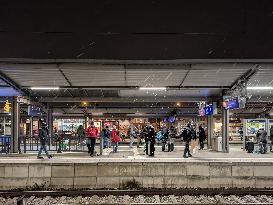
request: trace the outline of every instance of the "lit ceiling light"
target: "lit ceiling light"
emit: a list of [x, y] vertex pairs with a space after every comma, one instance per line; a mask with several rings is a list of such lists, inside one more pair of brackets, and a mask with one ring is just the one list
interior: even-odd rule
[[32, 87], [29, 89], [34, 90], [58, 90], [61, 88], [57, 87]]
[[266, 86], [264, 87], [247, 87], [248, 90], [273, 90], [273, 87]]
[[139, 90], [166, 90], [166, 87], [140, 87]]
[[181, 105], [178, 101], [176, 104], [176, 106], [180, 106]]

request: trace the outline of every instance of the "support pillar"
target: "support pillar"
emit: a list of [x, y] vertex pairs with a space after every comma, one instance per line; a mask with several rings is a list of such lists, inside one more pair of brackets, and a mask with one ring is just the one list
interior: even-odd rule
[[32, 116], [28, 119], [30, 119], [30, 126], [29, 137], [30, 139], [33, 135], [33, 117]]
[[20, 111], [20, 105], [18, 101], [17, 97], [13, 97], [12, 106], [12, 119], [11, 136], [11, 153], [18, 153], [19, 149], [19, 133], [20, 127], [19, 129]]
[[243, 151], [247, 150], [246, 149], [246, 130], [247, 132], [246, 123], [246, 119], [243, 119]]
[[87, 129], [88, 125], [88, 117], [86, 116], [84, 116], [84, 129]]
[[208, 134], [207, 139], [208, 137], [207, 145], [208, 149], [212, 149], [212, 145], [213, 131], [214, 130], [213, 117], [212, 115], [211, 115], [207, 117], [207, 126], [208, 132], [207, 132]]
[[47, 108], [47, 122], [49, 134], [50, 138], [51, 137], [53, 133], [53, 109], [48, 107]]
[[227, 110], [223, 108], [222, 113], [222, 152], [227, 153], [229, 152], [229, 110]]

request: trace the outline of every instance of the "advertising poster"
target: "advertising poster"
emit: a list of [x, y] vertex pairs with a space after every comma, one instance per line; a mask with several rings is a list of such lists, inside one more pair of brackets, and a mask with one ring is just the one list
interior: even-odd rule
[[247, 135], [256, 135], [257, 131], [260, 129], [265, 129], [266, 125], [266, 120], [247, 120], [246, 123], [246, 129]]

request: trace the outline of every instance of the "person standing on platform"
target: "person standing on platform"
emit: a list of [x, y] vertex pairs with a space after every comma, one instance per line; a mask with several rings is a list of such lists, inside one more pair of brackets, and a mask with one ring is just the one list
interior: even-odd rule
[[91, 121], [89, 126], [86, 130], [86, 142], [88, 149], [88, 153], [90, 153], [90, 156], [93, 157], [94, 155], [94, 151], [95, 147], [96, 139], [98, 135], [98, 130], [95, 126], [93, 121]]
[[203, 150], [204, 148], [204, 140], [206, 139], [205, 130], [204, 129], [200, 124], [199, 129], [199, 136], [200, 150]]
[[103, 149], [108, 148], [109, 148], [110, 131], [109, 128], [106, 124], [105, 128], [103, 128], [101, 132], [102, 132], [103, 145]]
[[272, 152], [273, 140], [273, 125], [271, 125], [270, 130], [270, 142], [271, 140], [270, 147], [270, 152]]
[[44, 150], [46, 154], [49, 159], [52, 158], [52, 155], [49, 154], [47, 150], [48, 136], [48, 131], [46, 127], [47, 125], [44, 123], [42, 123], [41, 128], [39, 130], [39, 135], [38, 135], [40, 143], [40, 150], [39, 150], [37, 158], [40, 159], [44, 159], [41, 155], [42, 151]]
[[260, 150], [261, 154], [265, 154], [267, 150], [267, 133], [263, 128], [259, 130], [257, 134], [258, 137], [257, 138], [258, 143], [260, 147]]
[[133, 148], [134, 139], [135, 133], [135, 127], [130, 120], [130, 124], [128, 129], [129, 129], [130, 143], [129, 148]]
[[167, 142], [169, 135], [168, 137], [168, 132], [169, 132], [167, 127], [166, 124], [163, 124], [160, 130], [162, 135], [162, 140], [161, 140], [164, 147]]
[[138, 141], [137, 148], [141, 147], [139, 146], [142, 145], [141, 137], [142, 135], [142, 130], [140, 126], [141, 125], [138, 125], [137, 134], [137, 139]]
[[184, 129], [182, 133], [183, 140], [185, 143], [184, 155], [182, 156], [185, 158], [192, 157], [192, 155], [190, 153], [189, 145], [192, 138], [192, 134], [190, 122], [185, 129], [184, 127]]
[[114, 124], [113, 127], [111, 134], [111, 140], [113, 149], [113, 153], [116, 153], [118, 148], [118, 142], [120, 142], [120, 138], [117, 133], [116, 127]]
[[154, 157], [155, 147], [155, 130], [153, 126], [148, 122], [148, 123], [145, 127], [143, 131], [143, 133], [145, 136], [145, 143], [146, 147], [145, 150], [146, 154], [152, 157]]

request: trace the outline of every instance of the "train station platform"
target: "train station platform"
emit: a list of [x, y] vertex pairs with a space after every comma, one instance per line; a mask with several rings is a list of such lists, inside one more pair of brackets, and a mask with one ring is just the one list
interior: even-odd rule
[[156, 147], [156, 155], [154, 158], [148, 157], [143, 153], [143, 148], [135, 148], [131, 149], [120, 145], [118, 153], [111, 153], [111, 151], [106, 149], [102, 156], [91, 157], [84, 153], [70, 153], [54, 154], [54, 158], [41, 160], [36, 159], [36, 153], [0, 157], [0, 189], [30, 188], [42, 186], [44, 189], [61, 188], [85, 188], [89, 189], [106, 188], [122, 188], [129, 183], [146, 188], [150, 187], [159, 188], [179, 188], [183, 187], [192, 188], [246, 187], [259, 188], [273, 188], [273, 153], [261, 154], [248, 154], [239, 147], [231, 148], [230, 153], [220, 153], [204, 150], [194, 154], [194, 158], [182, 158], [183, 147], [176, 146], [175, 151], [170, 153], [160, 151], [160, 147]]

